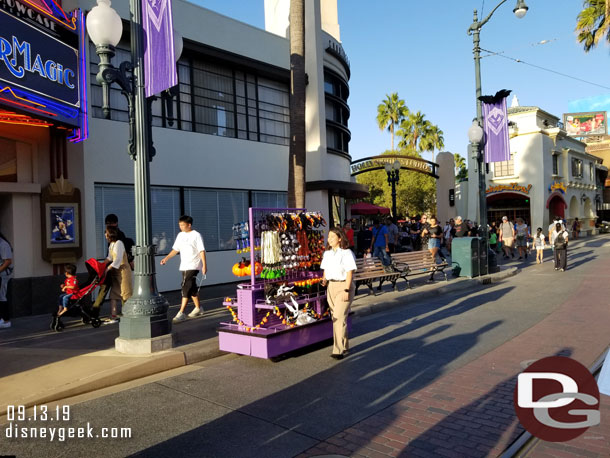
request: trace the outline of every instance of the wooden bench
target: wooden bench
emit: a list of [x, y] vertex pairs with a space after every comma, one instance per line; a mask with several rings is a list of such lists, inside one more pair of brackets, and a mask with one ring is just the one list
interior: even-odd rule
[[444, 270], [448, 267], [448, 263], [444, 260], [440, 263], [436, 262], [431, 253], [427, 250], [422, 251], [398, 253], [391, 254], [392, 263], [399, 274], [399, 278], [403, 278], [407, 284], [407, 288], [411, 288], [408, 277], [426, 274], [432, 274], [439, 272], [443, 274], [446, 282], [448, 280], [447, 275]]
[[355, 294], [357, 294], [359, 286], [364, 285], [369, 286], [369, 294], [371, 293], [375, 294], [373, 287], [373, 282], [379, 279], [379, 284], [376, 290], [380, 291], [383, 282], [391, 282], [395, 291], [397, 290], [396, 282], [400, 278], [401, 274], [400, 272], [386, 270], [380, 260], [375, 257], [363, 258], [356, 260], [357, 269], [353, 276], [356, 286]]

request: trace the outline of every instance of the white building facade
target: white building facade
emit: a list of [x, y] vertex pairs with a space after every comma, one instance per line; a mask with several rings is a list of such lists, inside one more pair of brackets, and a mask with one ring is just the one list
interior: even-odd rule
[[[181, 0], [173, 0], [174, 26], [184, 36], [184, 50], [178, 63], [179, 97], [172, 102], [173, 116], [160, 100], [152, 103], [153, 140], [156, 154], [150, 165], [152, 201], [152, 227], [159, 260], [170, 251], [178, 230], [178, 216], [189, 213], [194, 219], [194, 228], [203, 233], [209, 269], [205, 286], [236, 281], [230, 268], [238, 259], [231, 226], [248, 218], [248, 207], [285, 207], [287, 201], [290, 85], [289, 42], [284, 34], [262, 30]], [[40, 234], [40, 192], [60, 174], [81, 191], [82, 257], [76, 260], [80, 272], [84, 271], [84, 259], [103, 258], [107, 250], [103, 236], [105, 214], [114, 213], [119, 217], [119, 227], [130, 237], [135, 238], [133, 162], [127, 153], [128, 136], [127, 103], [117, 86], [110, 89], [110, 119], [104, 119], [101, 110], [101, 89], [95, 79], [98, 57], [92, 44], [89, 49], [89, 140], [78, 144], [66, 144], [64, 171], [57, 174], [49, 153], [55, 142], [46, 128], [0, 126], [0, 144], [19, 150], [17, 168], [19, 182], [0, 190], [1, 229], [14, 244], [16, 261], [11, 300], [15, 316], [48, 312], [56, 299], [57, 267], [42, 260]], [[309, 81], [306, 106], [307, 128], [307, 208], [322, 211], [330, 222], [343, 216], [344, 198], [365, 194], [366, 190], [350, 182], [349, 165], [348, 94], [349, 64], [338, 37], [337, 1], [319, 0], [306, 2], [307, 70]], [[178, 258], [161, 267], [157, 264], [157, 282], [160, 292], [179, 289]], [[112, 64], [129, 60], [128, 2], [116, 1], [112, 4], [127, 25]], [[266, 1], [267, 30], [280, 21], [282, 9]], [[64, 9], [80, 8], [88, 12], [95, 4], [95, 0], [65, 0]], [[288, 0], [279, 3], [287, 14]]]
[[[604, 187], [599, 178], [608, 171], [599, 158], [587, 153], [585, 144], [567, 135], [560, 122], [559, 118], [537, 107], [516, 106], [508, 109], [510, 132], [511, 160], [490, 164], [486, 179], [486, 191], [488, 222], [499, 222], [505, 214], [512, 221], [522, 217], [535, 233], [537, 226], [546, 230], [556, 215], [565, 219], [570, 227], [575, 218], [579, 218], [582, 235], [595, 234], [596, 204], [599, 200]], [[459, 183], [456, 195], [458, 213], [462, 215], [475, 215], [479, 203], [464, 198], [468, 194], [469, 181]]]

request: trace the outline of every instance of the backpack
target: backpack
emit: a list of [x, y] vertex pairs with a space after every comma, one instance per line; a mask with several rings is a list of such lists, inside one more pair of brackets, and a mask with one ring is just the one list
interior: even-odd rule
[[567, 245], [567, 243], [563, 234], [563, 231], [557, 235], [557, 236], [554, 243], [556, 249], [565, 249]]

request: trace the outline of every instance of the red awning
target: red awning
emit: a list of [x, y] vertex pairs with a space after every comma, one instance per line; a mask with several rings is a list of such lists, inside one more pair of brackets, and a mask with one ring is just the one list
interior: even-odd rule
[[390, 209], [385, 207], [377, 206], [369, 203], [363, 202], [359, 202], [351, 206], [351, 215], [371, 215], [386, 214], [390, 214]]

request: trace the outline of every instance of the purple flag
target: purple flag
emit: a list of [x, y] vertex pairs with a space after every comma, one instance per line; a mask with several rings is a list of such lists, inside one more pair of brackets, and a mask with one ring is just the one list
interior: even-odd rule
[[509, 135], [506, 97], [495, 97], [493, 101], [483, 102], [483, 119], [485, 138], [485, 163], [493, 162], [510, 161]]
[[142, 25], [144, 33], [145, 49], [144, 57], [145, 69], [145, 86], [146, 96], [150, 97], [178, 84], [174, 51], [172, 8], [171, 0], [142, 0]]

